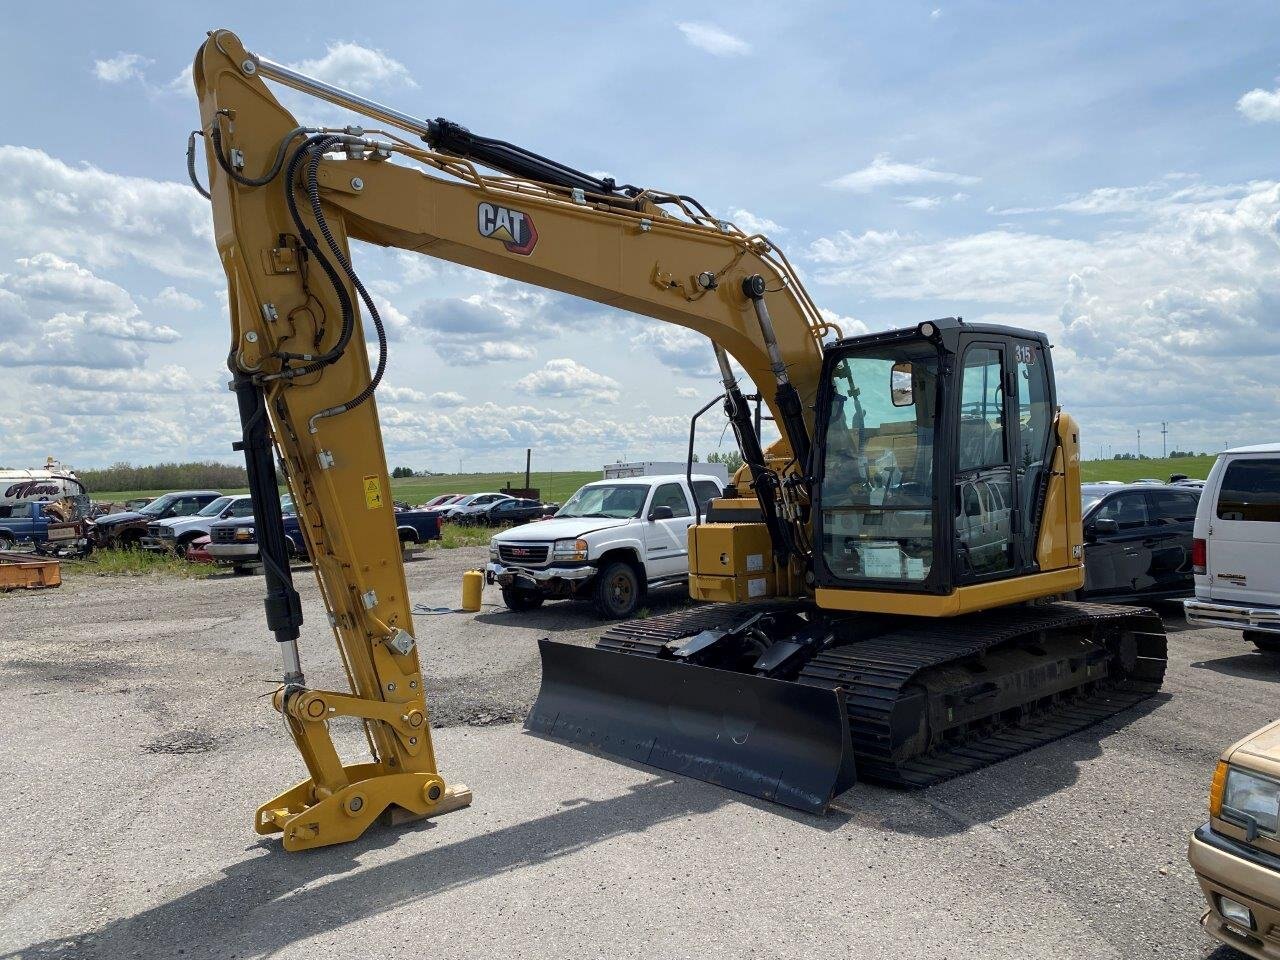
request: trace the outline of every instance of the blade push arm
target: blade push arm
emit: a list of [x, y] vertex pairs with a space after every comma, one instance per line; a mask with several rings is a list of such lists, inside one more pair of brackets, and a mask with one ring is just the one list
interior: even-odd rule
[[[476, 144], [453, 131], [438, 150], [391, 133], [305, 130], [262, 82], [265, 74], [429, 139], [431, 125], [318, 83], [247, 53], [234, 34], [212, 33], [197, 55], [193, 72], [206, 142], [215, 242], [229, 282], [232, 341], [229, 361], [244, 420], [246, 457], [256, 450], [256, 500], [269, 496], [274, 478], [261, 444], [271, 442], [283, 466], [346, 671], [350, 693], [315, 690], [307, 686], [294, 643], [302, 617], [285, 568], [271, 583], [287, 679], [275, 698], [308, 767], [309, 778], [261, 807], [256, 824], [260, 832], [282, 831], [290, 850], [351, 839], [387, 806], [429, 815], [470, 802], [466, 788], [446, 784], [437, 771], [374, 394], [385, 360], [385, 343], [376, 309], [350, 264], [350, 238], [417, 252], [684, 326], [705, 335], [765, 389], [785, 439], [771, 454], [784, 461], [807, 446], [821, 362], [821, 341], [829, 330], [782, 255], [765, 240], [712, 220], [675, 195], [602, 184], [602, 194], [563, 182], [483, 175], [458, 152]], [[363, 720], [373, 763], [343, 765], [329, 736], [327, 721], [339, 715]], [[371, 371], [363, 319], [373, 323], [380, 359]], [[278, 511], [255, 504], [257, 525], [278, 528]], [[794, 525], [798, 515], [794, 503], [782, 512]]]

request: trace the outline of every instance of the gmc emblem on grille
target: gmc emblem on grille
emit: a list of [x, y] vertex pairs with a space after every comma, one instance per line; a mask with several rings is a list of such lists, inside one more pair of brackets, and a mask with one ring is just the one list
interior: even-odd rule
[[526, 548], [512, 548], [511, 553], [515, 556], [532, 556], [532, 551]]

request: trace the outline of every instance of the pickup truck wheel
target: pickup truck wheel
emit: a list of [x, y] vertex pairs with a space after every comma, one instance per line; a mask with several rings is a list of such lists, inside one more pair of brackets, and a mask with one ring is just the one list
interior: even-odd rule
[[7, 551], [13, 549], [15, 541], [12, 535], [7, 532], [0, 532], [0, 551]]
[[608, 564], [600, 571], [595, 580], [593, 601], [598, 612], [603, 616], [610, 619], [620, 619], [630, 616], [639, 605], [641, 590], [639, 580], [633, 568], [625, 562], [615, 561]]
[[1244, 639], [1253, 643], [1260, 651], [1271, 652], [1280, 652], [1280, 634], [1273, 634], [1260, 631], [1243, 631]]
[[503, 587], [501, 592], [504, 603], [510, 610], [517, 612], [532, 610], [541, 607], [546, 598], [536, 592], [510, 587]]

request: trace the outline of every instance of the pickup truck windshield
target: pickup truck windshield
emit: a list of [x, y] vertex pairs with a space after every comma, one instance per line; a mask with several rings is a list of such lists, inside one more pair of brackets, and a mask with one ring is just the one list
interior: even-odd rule
[[232, 498], [228, 497], [221, 497], [213, 501], [197, 512], [196, 516], [216, 516], [231, 503]]
[[639, 516], [650, 488], [646, 485], [630, 484], [603, 484], [580, 488], [554, 516], [559, 517], [594, 517], [620, 519], [627, 519]]
[[172, 504], [176, 500], [176, 495], [169, 494], [159, 497], [138, 511], [140, 513], [144, 515], [153, 516], [163, 514]]

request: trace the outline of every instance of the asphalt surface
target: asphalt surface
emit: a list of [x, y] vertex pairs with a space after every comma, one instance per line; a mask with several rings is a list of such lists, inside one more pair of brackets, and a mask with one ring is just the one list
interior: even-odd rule
[[[0, 707], [5, 721], [0, 760], [0, 958], [519, 957], [1198, 957], [1214, 952], [1196, 924], [1203, 904], [1184, 855], [1189, 832], [1201, 822], [1214, 759], [1223, 747], [1277, 715], [1280, 656], [1260, 654], [1230, 631], [1191, 630], [1170, 614], [1170, 667], [1162, 696], [1090, 730], [927, 791], [906, 793], [859, 784], [826, 819], [793, 813], [707, 785], [604, 759], [523, 733], [518, 723], [537, 693], [539, 636], [590, 644], [602, 629], [587, 607], [557, 603], [523, 616], [506, 612], [490, 587], [482, 613], [421, 615], [418, 623], [442, 773], [475, 789], [475, 805], [430, 822], [375, 828], [355, 844], [292, 855], [250, 829], [255, 806], [304, 775], [268, 699], [279, 664], [263, 625], [259, 578], [226, 576], [206, 581], [71, 579], [60, 589], [0, 596]], [[461, 571], [483, 562], [483, 549], [433, 552], [407, 566], [412, 597], [428, 608], [451, 608], [459, 602]], [[312, 577], [303, 569], [305, 666], [316, 687], [342, 683]], [[356, 729], [334, 727], [346, 757], [360, 759], [364, 742]], [[650, 600], [655, 614], [684, 602], [678, 590]]]

